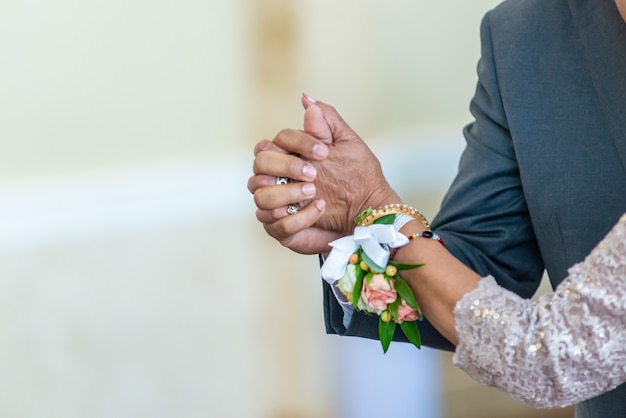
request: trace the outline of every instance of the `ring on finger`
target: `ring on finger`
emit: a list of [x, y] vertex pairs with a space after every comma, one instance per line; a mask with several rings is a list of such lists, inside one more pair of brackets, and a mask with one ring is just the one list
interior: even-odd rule
[[277, 177], [276, 180], [275, 184], [278, 185], [286, 184], [291, 182], [291, 179], [290, 179], [286, 177]]
[[300, 210], [300, 207], [296, 204], [288, 204], [286, 212], [287, 210], [288, 215], [292, 215], [296, 213]]

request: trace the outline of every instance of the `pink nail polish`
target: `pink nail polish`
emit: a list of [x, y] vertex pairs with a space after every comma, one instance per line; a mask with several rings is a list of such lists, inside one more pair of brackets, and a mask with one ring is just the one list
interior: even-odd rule
[[319, 211], [323, 211], [324, 210], [326, 206], [326, 202], [323, 200], [316, 200], [314, 204]]
[[302, 187], [302, 191], [305, 196], [313, 196], [315, 193], [315, 187], [313, 184], [309, 183], [305, 183]]
[[303, 174], [308, 178], [310, 179], [314, 179], [316, 175], [316, 170], [313, 166], [307, 165], [305, 165], [302, 170]]
[[318, 100], [308, 94], [304, 92], [302, 94], [306, 100], [310, 102], [311, 103], [316, 103], [317, 101]]
[[328, 154], [328, 149], [325, 145], [315, 144], [312, 149], [314, 155], [315, 155], [321, 158], [325, 158]]

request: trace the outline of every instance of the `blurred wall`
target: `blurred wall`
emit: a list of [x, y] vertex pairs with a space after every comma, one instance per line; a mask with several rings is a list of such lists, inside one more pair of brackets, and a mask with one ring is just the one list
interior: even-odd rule
[[91, 1], [63, 0], [56, 2], [36, 0], [26, 2], [3, 2], [0, 6], [0, 50], [4, 59], [0, 70], [0, 137], [3, 142], [3, 151], [0, 155], [0, 179], [49, 175], [175, 157], [210, 156], [232, 150], [246, 135], [244, 102], [250, 82], [247, 57], [251, 46], [246, 1], [223, 2], [190, 0], [172, 1]]
[[[349, 122], [367, 138], [384, 136], [390, 129], [441, 126], [459, 130], [459, 125], [469, 121], [468, 105], [475, 86], [475, 68], [479, 54], [479, 27], [481, 18], [488, 9], [499, 2], [495, 0], [434, 2], [402, 0], [391, 2], [381, 2], [374, 0], [333, 2], [329, 0], [302, 2], [286, 0], [257, 1], [260, 7], [257, 23], [266, 22], [262, 27], [252, 25], [262, 34], [256, 39], [268, 39], [260, 55], [254, 54], [260, 60], [255, 91], [259, 94], [258, 103], [277, 103], [264, 111], [261, 116], [271, 135], [275, 126], [285, 126], [285, 120], [300, 122], [299, 93], [303, 90], [321, 100], [334, 104]], [[280, 39], [286, 34], [293, 36], [289, 42]]]
[[[245, 185], [251, 170], [253, 144], [285, 127], [298, 128], [301, 123], [300, 92], [305, 91], [336, 106], [380, 156], [391, 183], [431, 218], [451, 177], [462, 146], [461, 126], [469, 120], [468, 104], [474, 88], [480, 18], [496, 1], [346, 1], [248, 0], [114, 1], [29, 1], [0, 4], [0, 339], [0, 417], [349, 417], [348, 394], [338, 383], [355, 370], [343, 368], [360, 344], [324, 335], [317, 259], [289, 253], [265, 235], [254, 217], [254, 205]], [[448, 414], [455, 409], [436, 407], [449, 402], [447, 377], [433, 376], [438, 370], [409, 372], [409, 379], [434, 382], [425, 402], [434, 404], [432, 417]], [[447, 359], [425, 349], [416, 354], [398, 349], [383, 360], [383, 372], [398, 374], [408, 360], [447, 364]], [[428, 151], [431, 163], [416, 170], [413, 159]], [[468, 399], [463, 411], [485, 406]], [[414, 404], [408, 405], [404, 416], [414, 416]]]

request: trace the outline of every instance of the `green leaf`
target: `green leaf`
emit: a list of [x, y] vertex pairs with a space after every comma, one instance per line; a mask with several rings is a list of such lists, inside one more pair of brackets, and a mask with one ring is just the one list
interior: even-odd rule
[[396, 319], [398, 318], [398, 308], [401, 302], [400, 298], [398, 297], [393, 303], [389, 304], [388, 305], [389, 310], [391, 311], [392, 315], [393, 318]]
[[406, 336], [409, 341], [414, 344], [417, 348], [421, 348], [421, 336], [418, 328], [416, 323], [412, 321], [407, 322], [402, 322], [400, 325], [402, 330]]
[[379, 218], [374, 221], [373, 224], [393, 224], [395, 220], [396, 214], [388, 214], [390, 215], [386, 215]]
[[373, 209], [371, 206], [364, 210], [359, 214], [355, 217], [354, 221], [355, 225], [359, 225], [363, 220], [364, 219], [372, 213]]
[[365, 273], [362, 269], [359, 262], [358, 261], [355, 265], [355, 275], [357, 278], [357, 280], [360, 276], [362, 280], [362, 278], [365, 274]]
[[424, 265], [425, 264], [406, 264], [394, 262], [390, 260], [387, 264], [395, 266], [398, 270], [407, 270], [411, 269], [418, 268]]
[[358, 308], [358, 304], [361, 296], [361, 290], [363, 285], [363, 281], [365, 274], [364, 275], [365, 272], [359, 268], [357, 268], [356, 273], [356, 279], [354, 287], [352, 293], [352, 303], [355, 308]]
[[384, 353], [386, 353], [391, 342], [393, 338], [396, 326], [396, 324], [393, 320], [389, 322], [384, 322], [381, 317], [379, 320], [379, 337]]
[[400, 276], [396, 276], [395, 283], [395, 288], [398, 294], [401, 298], [405, 300], [408, 305], [417, 310], [421, 317], [421, 310], [420, 310], [416, 300], [410, 287]]

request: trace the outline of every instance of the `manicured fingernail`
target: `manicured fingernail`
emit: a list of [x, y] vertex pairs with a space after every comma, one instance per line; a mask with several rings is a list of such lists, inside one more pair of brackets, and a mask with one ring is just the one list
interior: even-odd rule
[[308, 94], [304, 92], [302, 94], [305, 99], [311, 103], [316, 103], [317, 101], [318, 100]]
[[310, 183], [306, 183], [302, 185], [302, 191], [305, 196], [312, 196], [314, 195], [316, 190], [314, 185]]
[[314, 203], [316, 207], [319, 211], [323, 211], [324, 210], [326, 206], [326, 202], [323, 200], [318, 200], [314, 202]]
[[312, 180], [316, 177], [316, 170], [313, 166], [309, 165], [305, 165], [302, 170], [303, 175]]
[[321, 158], [325, 158], [328, 154], [328, 149], [329, 148], [324, 145], [320, 144], [315, 144], [312, 150], [314, 155], [315, 155]]

